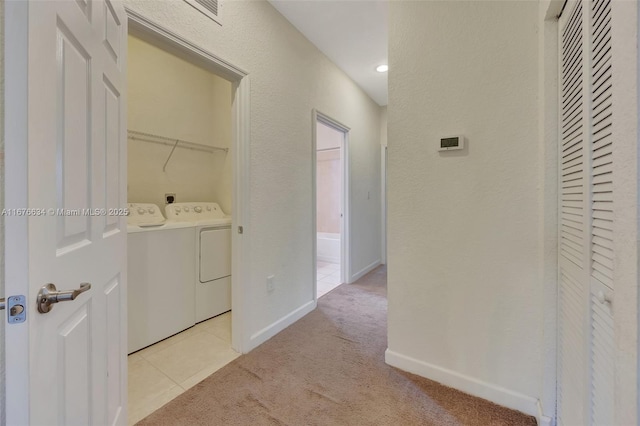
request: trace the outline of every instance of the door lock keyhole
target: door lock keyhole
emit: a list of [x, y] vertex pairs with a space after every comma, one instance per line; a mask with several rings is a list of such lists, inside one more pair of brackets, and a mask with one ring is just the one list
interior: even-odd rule
[[19, 304], [17, 305], [15, 305], [10, 308], [10, 316], [13, 317], [19, 315], [24, 312], [24, 306]]

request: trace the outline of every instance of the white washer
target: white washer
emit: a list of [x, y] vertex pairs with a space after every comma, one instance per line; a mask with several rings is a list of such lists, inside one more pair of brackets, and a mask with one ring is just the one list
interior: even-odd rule
[[217, 203], [209, 202], [191, 202], [187, 203], [176, 203], [165, 206], [165, 212], [169, 222], [190, 222], [196, 227], [196, 262], [195, 266], [196, 322], [200, 322], [228, 311], [231, 309], [231, 217], [226, 215]]
[[133, 203], [129, 205], [128, 228], [128, 353], [131, 353], [171, 336], [195, 324], [195, 289], [194, 285], [195, 273], [192, 266], [195, 258], [195, 234], [193, 224], [166, 221], [159, 208], [154, 204]]

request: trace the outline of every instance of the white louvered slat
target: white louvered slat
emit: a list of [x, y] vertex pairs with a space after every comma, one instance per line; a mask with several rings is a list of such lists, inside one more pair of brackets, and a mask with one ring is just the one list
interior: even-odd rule
[[609, 163], [604, 163], [597, 168], [593, 170], [592, 183], [596, 183], [596, 184], [613, 182], [613, 166], [612, 162], [607, 162]]
[[592, 181], [591, 185], [592, 203], [592, 243], [591, 248], [592, 276], [613, 290], [613, 211], [613, 157], [612, 116], [612, 78], [611, 55], [611, 0], [593, 0], [590, 6], [591, 30], [589, 31], [591, 39], [591, 81], [590, 85], [591, 97], [591, 121]]
[[610, 249], [599, 245], [599, 246], [594, 247], [594, 253], [599, 254], [603, 256], [610, 257], [612, 256], [613, 250]]
[[603, 168], [603, 169], [600, 170], [604, 173], [601, 173], [592, 177], [592, 183], [595, 184], [611, 183], [612, 181], [612, 172]]
[[564, 230], [567, 234], [577, 238], [582, 238], [582, 232], [577, 226], [576, 222], [567, 219], [563, 219], [562, 223], [565, 227]]
[[571, 147], [564, 153], [562, 157], [563, 164], [569, 164], [572, 162], [577, 161], [581, 161], [583, 153], [582, 152], [582, 147], [580, 145]]
[[610, 240], [594, 236], [593, 239], [593, 243], [598, 245], [600, 248], [604, 248], [609, 249], [612, 253], [613, 251], [613, 245], [611, 241]]
[[594, 268], [592, 272], [592, 275], [595, 279], [611, 288], [612, 284], [612, 280], [608, 277], [608, 271], [602, 266], [594, 262]]
[[[608, 302], [602, 303], [595, 293], [591, 295], [591, 369], [591, 425], [613, 425], [615, 421], [614, 414], [614, 382], [615, 378], [614, 363], [614, 331], [613, 320]], [[603, 291], [595, 288], [594, 292]]]
[[609, 229], [604, 228], [592, 227], [592, 231], [593, 237], [597, 236], [608, 240], [612, 242], [613, 235], [613, 231]]
[[585, 138], [584, 113], [584, 70], [582, 24], [582, 5], [577, 3], [575, 8], [562, 33], [561, 80], [561, 127], [560, 131], [562, 154], [561, 152], [560, 177], [562, 188], [560, 195], [560, 255], [582, 269], [584, 265], [584, 236], [582, 230], [584, 226], [584, 207], [585, 191], [584, 184], [585, 162], [585, 152], [584, 148]]
[[606, 147], [612, 143], [610, 130], [605, 133], [601, 134], [603, 136], [593, 140], [593, 150], [596, 151]]
[[562, 206], [562, 223], [568, 226], [573, 227], [580, 229], [579, 227], [582, 222], [582, 218], [581, 211], [578, 209], [567, 206]]
[[[606, 166], [612, 163], [612, 155], [611, 151], [606, 153], [599, 153], [600, 155], [596, 157], [594, 156], [592, 165], [594, 174], [601, 172], [599, 171], [601, 170], [596, 170], [600, 167]], [[594, 155], [596, 154], [595, 152]]]

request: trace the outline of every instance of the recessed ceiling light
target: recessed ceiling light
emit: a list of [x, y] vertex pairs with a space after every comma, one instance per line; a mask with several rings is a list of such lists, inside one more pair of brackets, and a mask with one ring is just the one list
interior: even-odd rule
[[376, 71], [381, 73], [386, 72], [387, 72], [389, 68], [388, 65], [384, 64], [376, 67]]

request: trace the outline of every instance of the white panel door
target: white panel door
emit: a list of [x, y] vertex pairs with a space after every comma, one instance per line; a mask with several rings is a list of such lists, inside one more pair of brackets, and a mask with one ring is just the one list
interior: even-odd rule
[[[121, 3], [105, 0], [24, 2], [11, 5], [6, 9], [13, 19], [20, 19], [28, 38], [28, 59], [25, 63], [28, 88], [25, 112], [27, 157], [27, 205], [6, 205], [10, 208], [26, 207], [45, 210], [25, 220], [27, 232], [21, 237], [28, 238], [24, 276], [27, 301], [27, 323], [9, 326], [7, 336], [28, 335], [27, 347], [7, 345], [7, 369], [13, 371], [7, 378], [7, 423], [41, 425], [107, 425], [126, 424], [126, 219], [120, 209], [126, 206], [125, 86], [126, 16]], [[49, 313], [38, 313], [37, 292], [48, 283], [54, 283], [60, 291], [79, 289], [82, 283], [91, 283], [91, 288], [70, 301], [55, 303]], [[7, 235], [7, 247], [20, 246], [19, 235]], [[15, 193], [22, 190], [7, 183], [7, 193]], [[27, 398], [12, 398], [12, 388]], [[21, 356], [28, 358], [28, 363], [13, 362]]]

